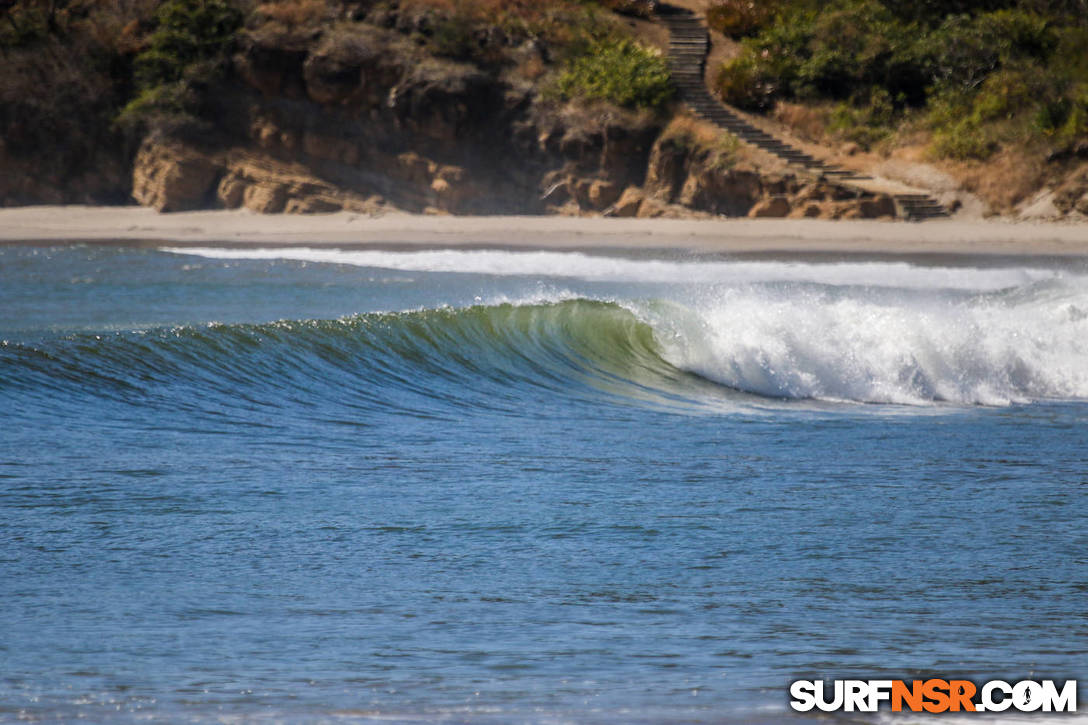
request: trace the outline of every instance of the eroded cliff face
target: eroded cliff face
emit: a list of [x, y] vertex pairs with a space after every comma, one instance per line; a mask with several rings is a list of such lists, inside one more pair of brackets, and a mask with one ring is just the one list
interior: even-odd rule
[[851, 219], [895, 218], [898, 214], [894, 200], [889, 195], [864, 193], [811, 175], [803, 176], [790, 172], [784, 164], [776, 164], [739, 148], [728, 154], [667, 132], [655, 141], [651, 151], [644, 183], [641, 188], [631, 187], [623, 191], [617, 203], [604, 212], [611, 215], [649, 217], [682, 217], [701, 216]]
[[[164, 212], [214, 208], [244, 208], [263, 213], [379, 212], [385, 209], [451, 214], [600, 214], [620, 216], [894, 216], [894, 205], [864, 200], [825, 183], [802, 179], [751, 157], [727, 158], [667, 133], [668, 120], [607, 105], [587, 106], [543, 98], [538, 74], [525, 72], [554, 65], [548, 49], [535, 41], [515, 42], [496, 29], [479, 43], [499, 61], [466, 63], [439, 57], [418, 40], [428, 16], [391, 12], [371, 2], [347, 7], [351, 17], [299, 30], [268, 21], [242, 31], [224, 74], [205, 94], [204, 124], [156, 131], [141, 141], [123, 137], [108, 121], [91, 123], [74, 112], [70, 131], [55, 138], [55, 153], [43, 154], [20, 142], [18, 116], [6, 120], [8, 131], [0, 145], [0, 203], [124, 203], [128, 197]], [[98, 135], [75, 131], [99, 128]]]
[[619, 216], [796, 216], [834, 218], [876, 218], [896, 215], [889, 198], [860, 198], [856, 192], [762, 166], [752, 159], [732, 160], [664, 134], [661, 119], [605, 106], [589, 107], [543, 101], [529, 82], [423, 54], [397, 32], [364, 24], [338, 34], [309, 37], [249, 32], [233, 60], [235, 82], [221, 89], [218, 114], [226, 122], [207, 140], [152, 137], [143, 144], [134, 163], [133, 198], [162, 211], [243, 207], [261, 213], [308, 213], [344, 210], [372, 213], [391, 208], [417, 212], [468, 214], [601, 214]]
[[[493, 71], [427, 55], [398, 32], [362, 23], [311, 38], [273, 32], [246, 32], [233, 62], [233, 82], [219, 89], [217, 115], [224, 121], [213, 139], [148, 138], [136, 157], [133, 194], [139, 202], [164, 210], [243, 206], [261, 212], [372, 210], [386, 206], [407, 210], [475, 214], [546, 213], [568, 201], [555, 198], [555, 185], [568, 179], [614, 186], [641, 186], [660, 123], [649, 114], [634, 114], [611, 108], [579, 109], [541, 101], [532, 85]], [[583, 195], [587, 207], [602, 210], [616, 199], [606, 194]]]

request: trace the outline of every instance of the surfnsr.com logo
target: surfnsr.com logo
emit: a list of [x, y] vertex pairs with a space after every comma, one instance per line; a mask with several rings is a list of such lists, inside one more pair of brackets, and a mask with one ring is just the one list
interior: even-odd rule
[[886, 702], [894, 713], [902, 711], [935, 713], [952, 712], [1001, 712], [1009, 710], [1024, 712], [1077, 712], [1077, 681], [1068, 679], [1060, 687], [1052, 680], [1025, 680], [1014, 683], [998, 680], [988, 681], [979, 686], [968, 680], [929, 679], [925, 680], [834, 680], [827, 688], [823, 680], [797, 680], [790, 685], [791, 707], [798, 712], [820, 711], [875, 712]]

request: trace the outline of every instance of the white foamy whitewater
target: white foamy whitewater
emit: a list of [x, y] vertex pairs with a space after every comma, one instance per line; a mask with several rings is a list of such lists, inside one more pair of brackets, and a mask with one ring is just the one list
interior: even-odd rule
[[[992, 266], [932, 266], [901, 262], [855, 260], [827, 263], [709, 259], [659, 259], [588, 255], [583, 253], [443, 250], [407, 252], [295, 248], [275, 249], [168, 248], [173, 253], [232, 260], [287, 260], [416, 272], [468, 275], [474, 288], [487, 290], [487, 278], [525, 280], [525, 298], [539, 304], [541, 285], [563, 285], [552, 300], [574, 296], [618, 303], [652, 327], [662, 357], [674, 366], [733, 389], [770, 398], [920, 405], [1007, 405], [1038, 400], [1088, 400], [1088, 272], [1083, 263]], [[484, 304], [509, 301], [508, 294], [480, 297]]]

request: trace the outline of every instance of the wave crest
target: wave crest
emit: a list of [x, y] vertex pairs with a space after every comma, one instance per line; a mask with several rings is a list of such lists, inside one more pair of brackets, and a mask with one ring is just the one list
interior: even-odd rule
[[771, 397], [920, 405], [936, 402], [999, 405], [1045, 399], [1082, 399], [1088, 396], [1088, 317], [1076, 300], [1041, 283], [1030, 295], [1022, 289], [980, 295], [834, 294], [824, 289], [735, 289], [726, 291], [711, 303], [655, 319], [667, 361], [734, 389]]
[[357, 411], [381, 409], [431, 416], [478, 408], [525, 415], [557, 398], [599, 402], [604, 398], [674, 408], [750, 404], [770, 398], [924, 405], [935, 403], [1002, 405], [1039, 399], [1088, 399], [1088, 304], [1082, 294], [1048, 281], [1031, 288], [987, 293], [921, 293], [797, 284], [755, 285], [706, 291], [711, 298], [689, 305], [658, 301], [623, 303], [584, 299], [368, 314], [337, 320], [298, 320], [58, 337], [35, 345], [6, 343], [0, 349], [0, 387], [34, 401], [72, 401], [74, 393], [104, 396], [139, 404], [183, 400], [185, 405], [230, 412], [231, 407], [348, 406]]

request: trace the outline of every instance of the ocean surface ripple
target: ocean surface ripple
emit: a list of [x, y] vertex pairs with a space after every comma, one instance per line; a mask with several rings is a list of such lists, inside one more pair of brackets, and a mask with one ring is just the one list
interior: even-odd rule
[[530, 301], [360, 314], [337, 319], [194, 325], [101, 333], [73, 333], [33, 344], [5, 341], [0, 349], [1, 385], [33, 391], [53, 390], [66, 399], [72, 389], [142, 402], [156, 390], [187, 384], [193, 400], [242, 391], [255, 400], [305, 399], [311, 405], [317, 397], [387, 406], [432, 406], [432, 410], [480, 405], [518, 387], [537, 394], [578, 394], [588, 388], [649, 402], [698, 404], [730, 399], [730, 392], [769, 398], [863, 403], [993, 405], [1088, 398], [1088, 286], [1083, 278], [1054, 278], [991, 291], [905, 288], [773, 281], [709, 286], [690, 299], [577, 297], [568, 292]]
[[647, 723], [790, 721], [787, 684], [796, 678], [1088, 679], [1088, 628], [1088, 266], [1055, 259], [738, 259], [630, 252], [620, 256], [495, 250], [153, 249], [92, 247], [0, 248], [0, 721]]

